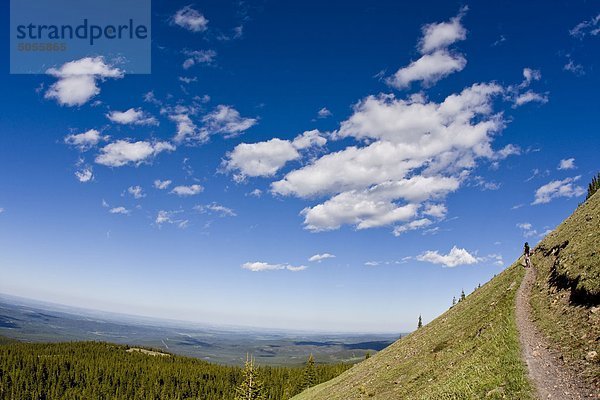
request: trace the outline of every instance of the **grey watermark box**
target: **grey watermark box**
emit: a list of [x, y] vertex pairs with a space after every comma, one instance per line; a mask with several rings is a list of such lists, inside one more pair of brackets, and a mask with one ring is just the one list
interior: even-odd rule
[[126, 73], [135, 74], [151, 74], [151, 0], [10, 0], [10, 74], [34, 74], [45, 73], [48, 69], [58, 67], [68, 62], [88, 57], [103, 57]]

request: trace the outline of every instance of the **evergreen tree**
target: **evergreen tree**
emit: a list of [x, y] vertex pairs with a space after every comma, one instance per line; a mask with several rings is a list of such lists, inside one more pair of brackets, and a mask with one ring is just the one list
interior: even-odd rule
[[316, 384], [316, 371], [314, 358], [311, 353], [304, 368], [303, 387], [304, 389], [312, 387]]
[[365, 360], [369, 359], [371, 357], [370, 352], [366, 352], [365, 355]]
[[263, 384], [259, 377], [258, 369], [254, 364], [254, 360], [250, 357], [247, 356], [247, 358], [243, 372], [243, 380], [236, 390], [236, 400], [261, 400], [265, 399], [263, 391]]
[[586, 200], [588, 199], [596, 193], [600, 188], [600, 173], [598, 173], [598, 175], [593, 177], [591, 182], [590, 182], [588, 186], [588, 190], [586, 198]]
[[422, 319], [421, 315], [419, 315], [418, 322], [417, 330], [418, 329], [422, 327]]

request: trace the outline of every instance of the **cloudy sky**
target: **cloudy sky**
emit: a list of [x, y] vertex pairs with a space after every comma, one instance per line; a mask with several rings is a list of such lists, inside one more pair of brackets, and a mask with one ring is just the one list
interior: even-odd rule
[[426, 1], [411, 4], [393, 1], [357, 2], [207, 1], [202, 2], [154, 1], [152, 13], [152, 75], [127, 75], [120, 60], [95, 54], [48, 68], [46, 75], [9, 75], [6, 58], [0, 84], [0, 292], [96, 309], [214, 323], [297, 329], [396, 332], [414, 329], [419, 313], [427, 322], [446, 309], [463, 288], [467, 293], [513, 263], [525, 240], [534, 243], [571, 213], [584, 196], [586, 185], [597, 171], [600, 10], [593, 1], [467, 3]]

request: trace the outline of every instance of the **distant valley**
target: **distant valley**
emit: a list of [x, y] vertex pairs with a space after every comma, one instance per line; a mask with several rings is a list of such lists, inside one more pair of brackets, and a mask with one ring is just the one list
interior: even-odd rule
[[309, 354], [313, 354], [319, 363], [356, 362], [362, 360], [367, 353], [373, 354], [384, 349], [401, 335], [369, 334], [336, 334], [306, 333], [277, 330], [211, 326], [178, 321], [164, 320], [86, 310], [0, 294], [0, 335], [28, 342], [101, 341], [162, 349], [172, 353], [194, 357], [221, 364], [242, 365], [247, 354], [252, 354], [260, 365], [299, 365], [304, 363]]

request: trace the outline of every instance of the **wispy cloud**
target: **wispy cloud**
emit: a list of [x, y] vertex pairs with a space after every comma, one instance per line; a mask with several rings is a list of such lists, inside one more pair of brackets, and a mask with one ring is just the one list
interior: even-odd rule
[[337, 257], [335, 255], [328, 253], [324, 253], [320, 254], [316, 254], [312, 256], [308, 259], [308, 261], [313, 262], [320, 262], [327, 259], [333, 258]]
[[242, 263], [242, 268], [253, 272], [259, 272], [279, 270], [288, 270], [294, 272], [302, 271], [308, 268], [305, 265], [295, 266], [288, 264], [272, 264], [264, 262], [248, 262], [243, 264]]
[[192, 32], [202, 32], [207, 30], [209, 21], [204, 15], [190, 6], [185, 6], [177, 11], [172, 17], [171, 20], [172, 23]]
[[545, 204], [548, 203], [554, 199], [562, 197], [570, 198], [583, 196], [586, 192], [582, 187], [575, 184], [582, 176], [576, 176], [574, 177], [566, 178], [562, 180], [554, 180], [538, 188], [535, 193], [535, 198], [531, 205]]

